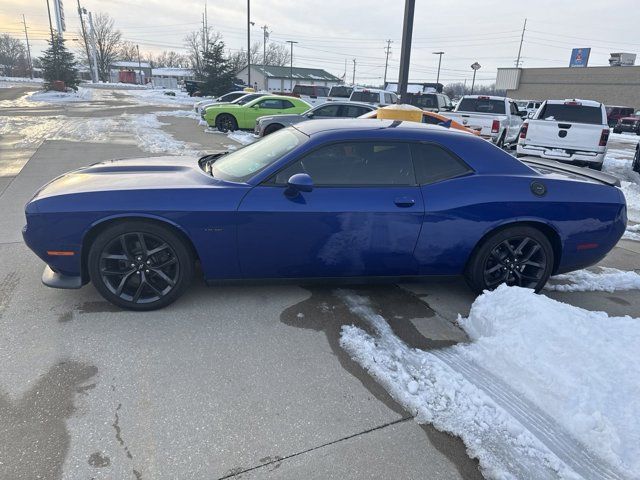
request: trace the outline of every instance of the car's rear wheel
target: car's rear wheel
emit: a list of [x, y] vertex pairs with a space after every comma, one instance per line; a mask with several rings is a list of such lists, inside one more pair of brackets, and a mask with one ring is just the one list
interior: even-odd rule
[[238, 125], [236, 119], [232, 115], [228, 114], [220, 114], [216, 119], [215, 124], [217, 129], [222, 132], [234, 131], [238, 129]]
[[553, 249], [549, 240], [541, 231], [529, 226], [515, 226], [500, 230], [486, 238], [474, 253], [468, 264], [465, 277], [470, 286], [477, 294], [485, 290], [491, 290], [502, 284], [534, 289], [537, 293], [543, 288], [552, 272], [554, 258]]
[[120, 307], [133, 310], [153, 310], [167, 306], [183, 294], [192, 279], [194, 270], [194, 260], [189, 248], [181, 238], [169, 228], [151, 222], [141, 221], [127, 221], [110, 226], [99, 234], [91, 246], [87, 260], [88, 272], [95, 287], [105, 299]]
[[264, 134], [265, 136], [270, 134], [274, 132], [283, 128], [283, 125], [279, 124], [272, 124], [267, 127]]
[[633, 171], [640, 173], [640, 143], [636, 145], [636, 150], [633, 161], [632, 166]]

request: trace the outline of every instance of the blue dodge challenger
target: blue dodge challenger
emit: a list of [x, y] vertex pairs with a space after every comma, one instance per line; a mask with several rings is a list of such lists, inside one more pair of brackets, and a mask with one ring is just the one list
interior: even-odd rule
[[492, 289], [502, 283], [540, 290], [550, 275], [588, 267], [602, 259], [616, 244], [626, 227], [626, 203], [614, 176], [538, 159], [522, 162], [478, 137], [436, 126], [401, 121], [356, 119], [311, 121], [281, 130], [240, 150], [202, 157], [163, 157], [107, 161], [70, 172], [42, 187], [26, 205], [25, 243], [47, 264], [42, 279], [46, 285], [59, 288], [79, 288], [90, 281], [107, 300], [127, 309], [150, 310], [168, 305], [186, 291], [198, 262], [207, 282], [240, 279], [314, 279], [355, 281], [376, 278], [389, 280], [464, 275], [473, 291]]

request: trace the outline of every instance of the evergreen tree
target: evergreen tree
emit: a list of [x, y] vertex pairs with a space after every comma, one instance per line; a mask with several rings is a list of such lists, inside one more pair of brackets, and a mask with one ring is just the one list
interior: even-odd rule
[[224, 54], [225, 43], [221, 40], [217, 38], [209, 43], [207, 51], [203, 53], [204, 70], [203, 68], [205, 86], [204, 89], [207, 94], [217, 97], [233, 90], [235, 81], [235, 74], [229, 61]]
[[61, 35], [55, 35], [52, 40], [48, 40], [49, 46], [40, 59], [43, 70], [44, 86], [46, 90], [51, 90], [53, 81], [61, 81], [65, 82], [66, 87], [76, 90], [79, 82], [77, 66], [74, 56], [66, 47], [64, 43], [65, 41]]

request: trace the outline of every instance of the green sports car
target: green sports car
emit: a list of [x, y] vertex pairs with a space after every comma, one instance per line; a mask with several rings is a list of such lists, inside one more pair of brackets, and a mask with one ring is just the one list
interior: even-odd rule
[[243, 105], [232, 104], [216, 105], [212, 105], [206, 108], [204, 118], [210, 127], [215, 127], [219, 130], [224, 132], [240, 129], [254, 129], [258, 117], [267, 115], [284, 114], [292, 114], [301, 113], [309, 109], [312, 106], [298, 98], [278, 95], [267, 95], [256, 99]]

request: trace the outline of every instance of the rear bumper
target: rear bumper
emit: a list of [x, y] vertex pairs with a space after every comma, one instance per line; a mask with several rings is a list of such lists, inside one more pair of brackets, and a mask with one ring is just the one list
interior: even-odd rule
[[71, 276], [62, 274], [54, 271], [47, 265], [42, 275], [42, 283], [49, 287], [61, 289], [80, 289], [83, 285], [81, 276]]
[[518, 155], [534, 156], [536, 157], [584, 166], [602, 165], [604, 161], [606, 150], [602, 152], [580, 151], [551, 147], [529, 145], [518, 143], [517, 148]]

